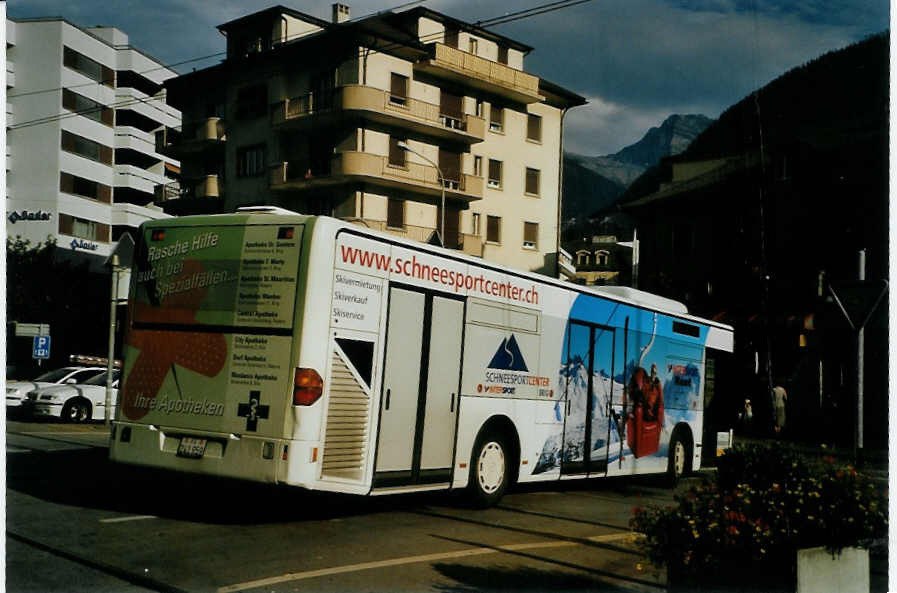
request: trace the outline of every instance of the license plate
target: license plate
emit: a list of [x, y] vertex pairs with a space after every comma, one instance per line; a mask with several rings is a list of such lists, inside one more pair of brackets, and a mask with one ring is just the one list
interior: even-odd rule
[[177, 456], [197, 459], [203, 457], [204, 451], [207, 443], [207, 439], [188, 437], [182, 437], [177, 450]]

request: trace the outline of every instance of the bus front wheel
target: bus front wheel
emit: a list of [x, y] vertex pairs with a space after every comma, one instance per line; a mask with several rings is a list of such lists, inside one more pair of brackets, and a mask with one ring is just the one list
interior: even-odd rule
[[479, 508], [485, 508], [495, 505], [503, 495], [509, 484], [511, 470], [509, 456], [510, 452], [506, 439], [501, 433], [491, 432], [479, 436], [472, 452], [469, 488], [473, 504]]

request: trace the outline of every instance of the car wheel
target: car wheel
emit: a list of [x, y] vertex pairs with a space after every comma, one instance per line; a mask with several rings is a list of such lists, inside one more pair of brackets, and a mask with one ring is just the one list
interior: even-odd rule
[[682, 430], [675, 430], [670, 442], [669, 449], [669, 457], [667, 474], [673, 486], [683, 477], [687, 476], [691, 470], [691, 444]]
[[89, 402], [79, 399], [68, 401], [63, 407], [61, 417], [63, 421], [74, 423], [82, 423], [87, 421], [91, 416], [91, 410]]
[[507, 440], [501, 433], [490, 432], [482, 435], [478, 438], [471, 457], [470, 492], [474, 505], [480, 508], [487, 508], [497, 503], [503, 495], [509, 484], [511, 479], [510, 451], [507, 445]]

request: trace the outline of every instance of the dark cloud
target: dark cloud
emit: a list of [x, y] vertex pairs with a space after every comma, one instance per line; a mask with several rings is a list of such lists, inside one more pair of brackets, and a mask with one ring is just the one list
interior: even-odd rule
[[[496, 27], [492, 29], [534, 47], [526, 62], [526, 69], [589, 98], [592, 103], [570, 113], [565, 139], [569, 149], [588, 154], [616, 152], [673, 113], [703, 113], [713, 118], [730, 105], [791, 68], [888, 27], [888, 0], [798, 0], [787, 2], [768, 0], [597, 0]], [[221, 0], [211, 5], [207, 0], [121, 0], [117, 2], [45, 0], [9, 0], [9, 16], [62, 16], [81, 26], [101, 24], [118, 26], [130, 36], [131, 43], [168, 64], [225, 51], [225, 41], [215, 26], [277, 3], [271, 0]], [[432, 0], [426, 6], [473, 23], [546, 3], [546, 0], [505, 0], [500, 4], [478, 0]], [[354, 18], [402, 4], [401, 0], [349, 0]], [[283, 4], [324, 19], [329, 19], [330, 3], [284, 0]], [[216, 63], [217, 58], [177, 67], [182, 72]]]

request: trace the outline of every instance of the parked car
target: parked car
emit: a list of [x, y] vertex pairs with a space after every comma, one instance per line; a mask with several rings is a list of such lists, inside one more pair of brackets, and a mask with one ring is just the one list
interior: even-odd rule
[[6, 383], [6, 404], [7, 410], [20, 409], [28, 392], [57, 384], [71, 384], [83, 382], [105, 371], [106, 367], [94, 366], [66, 366], [43, 374], [30, 381], [11, 381]]
[[[27, 406], [29, 412], [35, 417], [58, 417], [67, 422], [86, 422], [90, 420], [103, 420], [105, 415], [107, 372], [103, 372], [82, 383], [57, 385], [46, 387], [29, 392]], [[116, 405], [120, 371], [116, 369], [113, 374], [112, 406]]]

